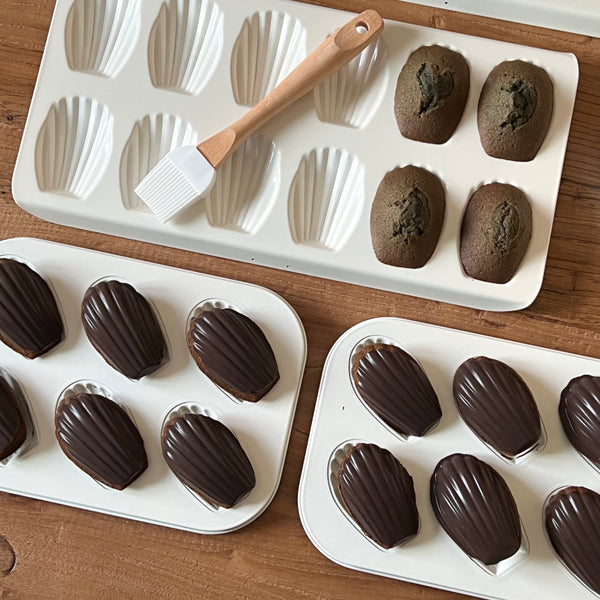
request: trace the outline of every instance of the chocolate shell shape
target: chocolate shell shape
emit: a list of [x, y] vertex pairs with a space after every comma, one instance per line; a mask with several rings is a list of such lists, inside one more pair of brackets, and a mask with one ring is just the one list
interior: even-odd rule
[[255, 475], [251, 464], [240, 443], [231, 431], [219, 421], [202, 414], [188, 413], [171, 419], [163, 427], [162, 442], [163, 455], [171, 470], [185, 485], [212, 504], [230, 509], [248, 495], [255, 485]]
[[485, 357], [475, 357], [463, 362], [458, 368], [454, 376], [453, 387], [454, 398], [458, 411], [465, 422], [474, 434], [504, 457], [512, 459], [532, 448], [539, 442], [542, 434], [540, 416], [536, 403], [527, 385], [517, 372], [503, 362]]
[[445, 191], [441, 181], [436, 175], [422, 168], [410, 165], [401, 168], [397, 167], [385, 175], [379, 185], [372, 204], [370, 218], [370, 227], [373, 248], [377, 258], [382, 263], [398, 267], [419, 268], [425, 265], [433, 255], [439, 239], [444, 219], [445, 209]]
[[0, 460], [3, 460], [12, 454], [22, 446], [26, 439], [27, 435], [27, 428], [25, 419], [20, 410], [14, 390], [4, 377], [0, 376]]
[[24, 263], [3, 257], [0, 261], [0, 340], [12, 349], [26, 357], [32, 359], [45, 354], [61, 342], [64, 337], [64, 328], [55, 298], [49, 286], [43, 278]]
[[431, 503], [437, 519], [444, 530], [467, 555], [489, 566], [497, 564], [515, 554], [521, 546], [521, 526], [516, 503], [505, 481], [491, 466], [471, 455], [455, 454], [441, 460], [436, 467], [431, 479]]
[[515, 274], [527, 252], [532, 232], [532, 211], [530, 203], [524, 193], [514, 186], [495, 182], [480, 187], [471, 196], [462, 220], [460, 243], [460, 257], [465, 273], [474, 279], [501, 284], [507, 283]]
[[155, 371], [164, 363], [166, 356], [166, 344], [157, 319], [148, 301], [129, 284], [113, 280], [106, 280], [89, 287], [84, 296], [81, 309], [81, 318], [86, 335], [93, 346], [109, 365], [130, 379], [136, 380]]
[[57, 406], [55, 416], [55, 432], [59, 443], [66, 456], [82, 470], [97, 481], [109, 487], [120, 490], [125, 488], [138, 478], [147, 467], [147, 459], [143, 441], [136, 427], [124, 410], [112, 400], [98, 394], [80, 393], [63, 399]]
[[278, 366], [272, 349], [262, 330], [248, 317], [230, 308], [213, 308], [204, 310], [201, 314], [190, 321], [188, 332], [188, 346], [191, 354], [198, 366], [214, 383], [240, 400], [256, 402], [266, 395], [279, 379]]
[[600, 469], [600, 378], [589, 375], [585, 375], [572, 379], [562, 392], [559, 407], [559, 415], [564, 432], [575, 449], [590, 461], [594, 465]]
[[502, 62], [492, 70], [485, 82], [479, 98], [477, 120], [481, 143], [485, 152], [492, 157], [515, 161], [529, 161], [535, 158], [547, 134], [553, 111], [553, 84], [545, 70], [527, 62], [517, 60]]
[[394, 108], [399, 129], [403, 136], [409, 139], [428, 143], [443, 144], [452, 136], [463, 114], [468, 96], [470, 81], [469, 67], [464, 57], [460, 54], [443, 46], [434, 45], [420, 47], [412, 53], [402, 68], [397, 83]]
[[393, 430], [404, 436], [422, 436], [439, 422], [442, 413], [437, 396], [427, 376], [416, 361], [408, 353], [393, 345], [378, 343], [365, 346], [353, 359], [351, 372], [358, 394], [367, 406]]
[[552, 495], [546, 505], [545, 512], [545, 527], [549, 540], [555, 551], [565, 565], [583, 584], [588, 586], [595, 594], [600, 594], [600, 495], [586, 487], [567, 487]]
[[345, 508], [366, 535], [382, 547], [387, 549], [406, 542], [418, 534], [419, 519], [412, 477], [403, 466], [389, 451], [374, 444], [360, 443], [348, 450], [341, 462], [338, 473], [338, 487]]

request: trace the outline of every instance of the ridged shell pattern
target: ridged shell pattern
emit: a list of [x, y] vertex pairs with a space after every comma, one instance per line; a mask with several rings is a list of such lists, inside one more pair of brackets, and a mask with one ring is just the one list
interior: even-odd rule
[[288, 208], [291, 234], [295, 243], [308, 245], [330, 250], [339, 250], [352, 234], [361, 216], [364, 200], [364, 167], [356, 157], [343, 150], [334, 148], [323, 148], [313, 150], [302, 158], [290, 188]]
[[316, 110], [319, 119], [323, 121], [357, 128], [366, 126], [378, 108], [385, 89], [386, 79], [383, 75], [386, 65], [387, 52], [384, 40], [380, 37], [376, 42], [369, 45], [361, 53], [315, 89], [314, 94]]
[[36, 174], [39, 188], [43, 192], [51, 192], [75, 198], [85, 198], [92, 192], [103, 175], [111, 155], [113, 143], [113, 117], [107, 108], [93, 99], [80, 97], [67, 97], [52, 105], [37, 138], [35, 157]]
[[442, 413], [436, 393], [427, 376], [413, 357], [396, 346], [387, 344], [371, 344], [366, 346], [352, 358], [351, 373], [359, 398], [369, 408], [391, 429], [403, 436], [422, 436], [439, 422]]
[[206, 415], [189, 413], [174, 418], [167, 422], [163, 428], [162, 441], [163, 456], [174, 474], [188, 487], [214, 505], [230, 509], [248, 495], [255, 485], [255, 474], [248, 457], [237, 439], [229, 429], [219, 421]]
[[600, 595], [600, 495], [585, 487], [568, 487], [561, 490], [551, 496], [546, 505], [545, 512], [545, 528], [551, 544], [562, 562], [580, 581], [594, 592]]
[[3, 257], [0, 261], [0, 340], [16, 351], [29, 358], [35, 358], [49, 351], [62, 341], [64, 334], [63, 322], [54, 296], [49, 286], [43, 278], [23, 262]]
[[286, 13], [274, 11], [258, 11], [245, 21], [233, 47], [231, 62], [231, 74], [234, 97], [237, 103], [248, 106], [254, 106], [282, 81], [306, 56], [306, 31], [300, 21]]
[[69, 66], [73, 70], [105, 76], [114, 76], [124, 64], [131, 53], [139, 36], [140, 26], [140, 0], [75, 0], [67, 17], [65, 37], [66, 53]]
[[274, 143], [259, 134], [254, 134], [218, 169], [214, 186], [206, 200], [207, 217], [211, 226], [232, 229], [249, 233], [254, 232], [258, 229], [268, 214], [277, 194], [279, 183], [279, 154]]
[[104, 280], [88, 288], [82, 301], [81, 316], [84, 329], [90, 342], [108, 364], [130, 379], [138, 379], [155, 371], [163, 364], [166, 358], [166, 344], [160, 326], [149, 302], [130, 284], [114, 280]]
[[453, 389], [456, 406], [464, 421], [477, 437], [502, 456], [511, 460], [525, 453], [539, 445], [542, 435], [540, 416], [536, 403], [527, 385], [516, 371], [503, 362], [486, 357], [475, 357], [466, 361], [459, 366], [454, 376]]
[[197, 135], [191, 124], [176, 116], [160, 113], [146, 116], [141, 120], [136, 122], [126, 144], [121, 158], [120, 169], [120, 183], [123, 205], [128, 209], [141, 210], [149, 212], [148, 208], [134, 191], [137, 186], [142, 180], [163, 157], [173, 150], [182, 146], [197, 145]]
[[198, 94], [207, 84], [212, 76], [221, 56], [223, 45], [223, 13], [216, 3], [209, 0], [169, 0], [163, 3], [151, 30], [148, 48], [148, 57], [151, 80], [154, 86], [188, 94]]
[[455, 454], [441, 460], [436, 467], [431, 479], [431, 502], [436, 517], [443, 529], [466, 554], [488, 566], [495, 565], [512, 556], [519, 550], [522, 540], [520, 520], [516, 503], [505, 481], [491, 466], [471, 455]]
[[366, 535], [382, 547], [387, 549], [405, 543], [417, 535], [419, 528], [419, 518], [412, 478], [401, 463], [387, 450], [374, 444], [360, 443], [349, 450], [340, 465], [338, 476], [339, 493], [348, 512]]
[[55, 426], [57, 439], [66, 456], [85, 472], [99, 482], [109, 487], [120, 490], [124, 489], [140, 476], [147, 466], [147, 459], [142, 438], [134, 424], [124, 410], [112, 400], [96, 394], [81, 393], [64, 399], [58, 404], [55, 415]]
[[263, 397], [275, 384], [279, 379], [279, 373], [275, 356], [267, 339], [258, 325], [247, 316], [231, 308], [202, 310], [200, 315], [190, 321], [188, 333], [188, 343], [191, 354], [201, 370], [216, 384], [237, 398], [248, 401], [256, 401]]
[[564, 432], [574, 448], [592, 463], [596, 468], [600, 470], [600, 378], [589, 375], [583, 375], [570, 381], [562, 392], [559, 407], [559, 415]]
[[20, 411], [15, 393], [9, 383], [0, 374], [0, 461], [4, 460], [22, 446], [26, 439], [27, 435], [26, 421]]

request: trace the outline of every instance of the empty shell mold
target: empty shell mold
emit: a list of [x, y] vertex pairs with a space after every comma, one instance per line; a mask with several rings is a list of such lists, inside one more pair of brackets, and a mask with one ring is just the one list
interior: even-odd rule
[[[255, 105], [331, 34], [354, 15], [346, 12], [285, 0], [58, 0], [13, 179], [14, 198], [24, 209], [47, 220], [210, 254], [488, 310], [516, 310], [531, 304], [541, 287], [577, 85], [578, 69], [575, 56], [389, 21], [379, 39], [305, 97], [269, 122], [222, 165], [211, 193], [166, 226], [144, 207], [133, 188], [167, 152], [181, 145], [193, 145], [221, 131]], [[477, 125], [477, 103], [484, 81], [496, 64], [515, 59], [530, 61], [546, 70], [555, 86], [554, 113], [544, 145], [533, 161], [521, 164], [492, 158], [481, 147]], [[397, 268], [377, 261], [369, 228], [372, 200], [385, 173], [410, 163], [437, 174], [446, 189], [446, 213], [437, 248], [422, 269]], [[459, 247], [461, 219], [472, 192], [484, 182], [507, 182], [523, 190], [533, 208], [533, 231], [529, 248], [514, 278], [505, 285], [470, 279], [461, 266]], [[408, 57], [420, 46], [436, 44], [450, 48], [463, 55], [470, 68], [470, 90], [463, 116], [451, 140], [438, 146], [403, 138], [393, 116], [397, 78]]]
[[[600, 488], [597, 471], [584, 461], [563, 433], [558, 408], [562, 390], [575, 377], [585, 374], [600, 376], [600, 360], [395, 318], [378, 318], [361, 323], [344, 333], [332, 347], [324, 367], [303, 466], [298, 496], [299, 513], [306, 533], [315, 546], [328, 558], [345, 567], [449, 590], [465, 595], [500, 600], [581, 598], [592, 600], [596, 597], [559, 564], [545, 535], [543, 514], [545, 501], [552, 492], [564, 486], [585, 486], [597, 492]], [[494, 469], [505, 482], [516, 504], [521, 523], [521, 548], [494, 565], [488, 565], [467, 555], [444, 530], [434, 514], [430, 498], [430, 481], [437, 464], [444, 458], [457, 453], [472, 455]], [[508, 363], [524, 380], [537, 402], [547, 437], [547, 447], [532, 453], [522, 465], [511, 463], [483, 444], [472, 433], [457, 411], [452, 394], [454, 373], [465, 360], [477, 356], [484, 356]], [[340, 458], [357, 441], [374, 444], [389, 451], [412, 475], [421, 524], [419, 534], [407, 544], [384, 552], [350, 519], [336, 490], [337, 474]], [[368, 342], [390, 343], [395, 341], [421, 365], [439, 398], [442, 414], [439, 424], [420, 438], [403, 439], [367, 410], [356, 395], [349, 369], [350, 360]], [[504, 520], [493, 521], [492, 517], [502, 514], [501, 505], [482, 526], [481, 516], [492, 503], [478, 505], [475, 492], [470, 499], [469, 487], [458, 484], [465, 471], [453, 471], [460, 474], [446, 488], [447, 511], [459, 523], [466, 523], [469, 515], [460, 505], [471, 507], [476, 530], [483, 531], [483, 540], [494, 540], [501, 545]], [[370, 516], [387, 514], [388, 506], [379, 503]], [[382, 386], [387, 384], [388, 370], [380, 369]], [[393, 530], [388, 520], [385, 534]], [[499, 549], [490, 543], [489, 550]]]

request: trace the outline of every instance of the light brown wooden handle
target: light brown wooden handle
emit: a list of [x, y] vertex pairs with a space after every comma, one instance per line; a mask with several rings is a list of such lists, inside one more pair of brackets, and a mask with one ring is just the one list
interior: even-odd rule
[[273, 117], [309, 92], [355, 57], [381, 34], [384, 24], [380, 15], [375, 10], [367, 10], [354, 18], [330, 36], [300, 64], [277, 86], [262, 100], [231, 126], [200, 144], [198, 148], [215, 168], [218, 168], [243, 141]]

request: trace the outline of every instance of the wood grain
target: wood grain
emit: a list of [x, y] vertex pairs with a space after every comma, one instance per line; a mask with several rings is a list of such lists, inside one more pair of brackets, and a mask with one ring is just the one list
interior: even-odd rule
[[540, 295], [528, 310], [505, 314], [478, 311], [225, 260], [49, 224], [24, 213], [12, 201], [10, 181], [52, 13], [54, 0], [0, 0], [0, 200], [2, 237], [33, 236], [260, 284], [280, 294], [294, 306], [305, 324], [309, 343], [308, 361], [281, 486], [269, 510], [254, 523], [239, 532], [224, 536], [201, 536], [115, 518], [0, 493], [0, 536], [6, 537], [17, 557], [16, 568], [0, 579], [0, 598], [33, 600], [53, 598], [85, 600], [110, 598], [243, 599], [401, 600], [458, 600], [461, 596], [347, 570], [328, 561], [311, 545], [300, 525], [296, 505], [296, 493], [322, 367], [329, 348], [346, 329], [363, 320], [379, 316], [399, 316], [596, 357], [600, 357], [600, 175], [600, 40], [387, 0], [330, 0], [318, 3], [356, 11], [375, 8], [387, 18], [562, 51], [574, 52], [579, 59], [581, 76], [545, 277]]

